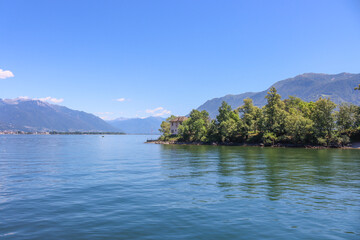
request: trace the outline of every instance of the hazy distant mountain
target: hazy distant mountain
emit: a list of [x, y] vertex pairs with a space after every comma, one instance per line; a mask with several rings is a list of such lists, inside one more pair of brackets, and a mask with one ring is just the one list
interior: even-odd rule
[[95, 131], [118, 132], [119, 130], [105, 122], [105, 121], [94, 115], [80, 111], [72, 110], [63, 106], [50, 104], [39, 100], [23, 99], [0, 99], [0, 130], [40, 131], [59, 131], [63, 132], [80, 131], [87, 131], [85, 132]]
[[109, 124], [119, 129], [123, 132], [130, 134], [159, 134], [158, 128], [159, 130], [161, 123], [161, 122], [165, 120], [165, 118], [159, 117], [150, 117], [146, 118], [134, 118], [126, 119], [122, 118], [109, 121], [107, 121]]
[[[307, 101], [315, 101], [320, 97], [328, 97], [337, 104], [344, 102], [352, 103], [360, 106], [360, 93], [353, 90], [360, 82], [360, 74], [341, 73], [332, 75], [330, 74], [304, 73], [306, 74], [299, 75], [295, 77], [276, 82], [273, 86], [276, 88], [283, 99], [288, 98], [288, 96], [295, 96]], [[207, 110], [213, 119], [218, 113], [218, 108], [224, 100], [234, 108], [241, 106], [245, 98], [249, 98], [253, 99], [254, 105], [261, 107], [265, 105], [266, 101], [265, 97], [269, 89], [261, 92], [251, 92], [235, 95], [226, 95], [226, 96], [209, 100], [199, 107], [198, 110]]]

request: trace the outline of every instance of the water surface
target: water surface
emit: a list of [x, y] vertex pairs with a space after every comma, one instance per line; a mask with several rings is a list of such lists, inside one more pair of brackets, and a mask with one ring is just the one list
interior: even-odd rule
[[148, 136], [61, 136], [9, 135], [0, 137], [0, 239], [188, 239], [360, 239], [360, 150], [326, 149], [328, 150], [211, 146], [182, 146], [143, 144]]

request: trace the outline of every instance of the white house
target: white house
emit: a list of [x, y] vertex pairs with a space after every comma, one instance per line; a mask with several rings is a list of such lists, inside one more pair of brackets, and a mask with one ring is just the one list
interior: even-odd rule
[[177, 117], [171, 120], [170, 121], [170, 133], [174, 135], [178, 134], [178, 128], [182, 123], [183, 122], [189, 118], [182, 116], [179, 117]]

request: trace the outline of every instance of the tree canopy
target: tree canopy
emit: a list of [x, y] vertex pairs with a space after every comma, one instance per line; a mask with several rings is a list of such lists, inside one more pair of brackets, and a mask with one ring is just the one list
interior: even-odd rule
[[[276, 89], [272, 87], [266, 96], [267, 104], [261, 108], [253, 105], [252, 99], [244, 99], [243, 105], [233, 110], [230, 105], [225, 102], [219, 107], [218, 114], [215, 119], [210, 119], [209, 114], [205, 111], [192, 110], [188, 119], [179, 126], [179, 135], [173, 136], [176, 141], [193, 142], [245, 143], [263, 143], [266, 145], [271, 145], [279, 143], [300, 144], [307, 144], [329, 146], [341, 146], [349, 143], [350, 138], [360, 138], [360, 107], [350, 104], [342, 104], [338, 106], [328, 98], [320, 98], [314, 102], [305, 102], [299, 98], [290, 96], [288, 99], [282, 100]], [[170, 137], [170, 126], [169, 121], [173, 115], [161, 124], [162, 139], [165, 140]]]

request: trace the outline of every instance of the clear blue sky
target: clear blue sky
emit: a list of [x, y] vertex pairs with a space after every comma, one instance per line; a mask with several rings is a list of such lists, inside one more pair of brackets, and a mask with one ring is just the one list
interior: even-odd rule
[[225, 95], [264, 90], [276, 81], [307, 72], [336, 73], [343, 72], [360, 73], [360, 0], [290, 1], [246, 1], [176, 0], [172, 1], [142, 0], [102, 0], [94, 1], [66, 0], [38, 1], [0, 0], [0, 78], [0, 98], [15, 98], [21, 96], [36, 98], [50, 97], [67, 107], [92, 113], [105, 118], [145, 116], [167, 114], [184, 115], [209, 99]]

